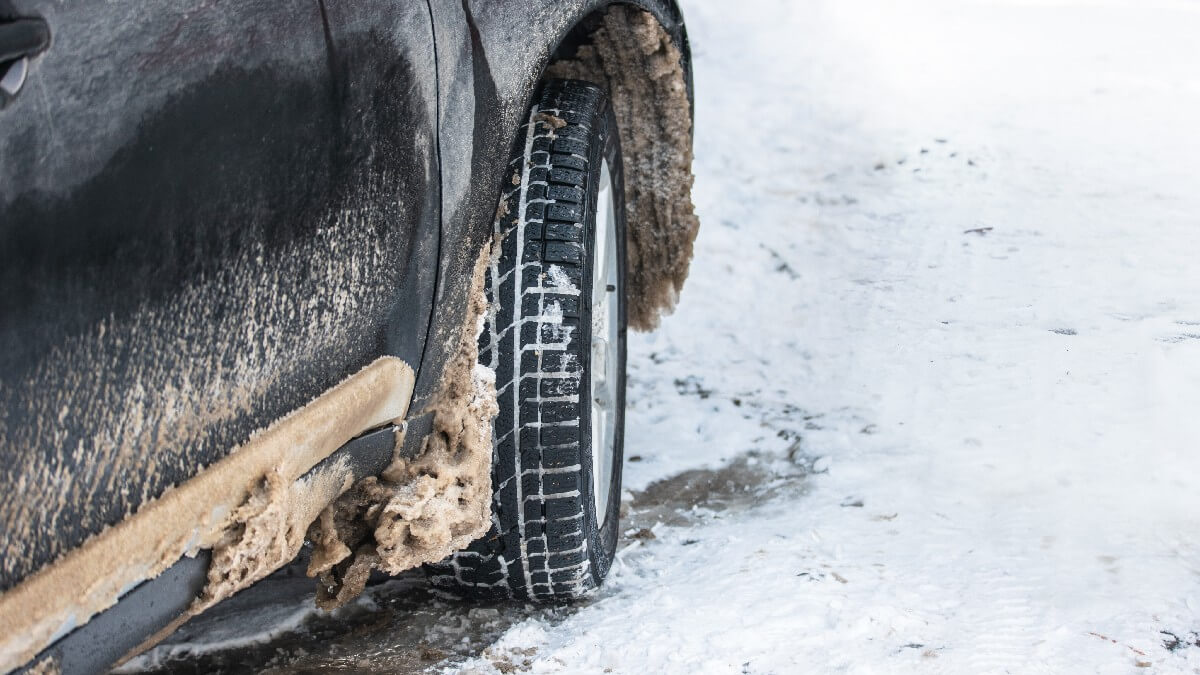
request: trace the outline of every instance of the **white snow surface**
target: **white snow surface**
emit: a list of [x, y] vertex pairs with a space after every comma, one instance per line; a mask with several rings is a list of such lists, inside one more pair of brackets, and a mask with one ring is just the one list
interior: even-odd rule
[[537, 616], [518, 623], [468, 669], [490, 672], [504, 653], [536, 672], [698, 673], [913, 672], [1200, 672], [1200, 563], [1200, 13], [1195, 1], [837, 0], [698, 0], [683, 5], [695, 58], [697, 207], [702, 221], [692, 272], [677, 309], [654, 335], [630, 337], [628, 419], [625, 485], [633, 491], [693, 467], [718, 467], [743, 456], [783, 477], [804, 470], [803, 489], [779, 490], [742, 509], [697, 509], [695, 526], [657, 525], [652, 539], [625, 548], [595, 601], [562, 619]]

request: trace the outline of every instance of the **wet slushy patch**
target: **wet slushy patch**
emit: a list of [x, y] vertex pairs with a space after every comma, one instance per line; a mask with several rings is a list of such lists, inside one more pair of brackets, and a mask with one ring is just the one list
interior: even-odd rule
[[[368, 586], [361, 598], [333, 612], [312, 609], [312, 591], [299, 566], [282, 572], [194, 620], [163, 645], [127, 665], [121, 672], [187, 674], [253, 671], [280, 674], [321, 672], [418, 673], [452, 666], [477, 657], [485, 658], [500, 672], [521, 672], [529, 655], [487, 651], [493, 642], [515, 625], [532, 618], [540, 625], [554, 625], [617, 591], [616, 583], [604, 587], [592, 596], [575, 604], [553, 607], [507, 601], [496, 602], [460, 601], [432, 588], [419, 570]], [[739, 456], [721, 468], [687, 471], [626, 494], [622, 504], [621, 573], [637, 575], [638, 557], [651, 547], [670, 546], [677, 549], [673, 555], [686, 557], [690, 546], [704, 537], [703, 524], [743, 512], [786, 495], [802, 495], [807, 489], [806, 472], [801, 465], [781, 457], [752, 452]]]

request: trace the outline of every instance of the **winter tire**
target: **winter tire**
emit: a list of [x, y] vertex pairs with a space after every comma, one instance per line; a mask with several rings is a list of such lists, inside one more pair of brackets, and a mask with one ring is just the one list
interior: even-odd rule
[[599, 585], [610, 567], [616, 547], [622, 464], [625, 381], [625, 229], [623, 175], [617, 127], [609, 99], [600, 87], [577, 80], [553, 80], [544, 85], [519, 132], [504, 183], [496, 225], [501, 248], [490, 269], [486, 285], [490, 306], [480, 340], [480, 361], [496, 370], [499, 411], [494, 428], [492, 529], [483, 538], [433, 568], [434, 583], [472, 595], [548, 600], [574, 599]]

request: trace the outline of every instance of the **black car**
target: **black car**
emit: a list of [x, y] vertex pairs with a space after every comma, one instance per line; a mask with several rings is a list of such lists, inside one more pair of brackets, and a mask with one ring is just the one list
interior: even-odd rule
[[463, 593], [545, 601], [577, 597], [601, 583], [614, 553], [620, 497], [626, 328], [650, 329], [673, 305], [687, 273], [698, 224], [691, 206], [691, 83], [689, 50], [681, 14], [672, 0], [426, 0], [276, 0], [140, 2], [0, 0], [0, 671], [94, 672], [150, 646], [181, 622], [301, 556], [319, 582], [318, 603], [335, 607], [358, 594], [372, 569], [392, 573], [424, 564], [436, 584]]

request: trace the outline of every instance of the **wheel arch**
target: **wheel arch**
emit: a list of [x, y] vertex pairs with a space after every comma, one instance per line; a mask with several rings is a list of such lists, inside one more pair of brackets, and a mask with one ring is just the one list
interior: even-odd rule
[[[675, 0], [603, 0], [595, 3], [571, 25], [569, 29], [559, 35], [547, 61], [543, 65], [541, 79], [545, 79], [545, 72], [553, 63], [569, 57], [580, 46], [588, 43], [591, 35], [601, 23], [603, 15], [612, 7], [620, 5], [635, 7], [650, 13], [669, 36], [681, 55], [681, 66], [684, 74], [689, 104], [689, 114], [694, 120], [694, 86], [691, 49], [686, 27], [681, 9]], [[530, 101], [534, 98], [531, 92]]]
[[561, 38], [542, 71], [542, 81], [549, 77], [575, 78], [595, 82], [607, 89], [616, 114], [625, 164], [625, 209], [627, 216], [629, 326], [637, 331], [654, 329], [662, 315], [672, 312], [687, 275], [698, 225], [691, 199], [694, 103], [690, 47], [680, 11], [676, 3], [647, 1], [601, 3], [575, 23]]
[[[621, 139], [627, 166], [643, 166], [642, 176], [627, 174], [635, 182], [649, 174], [670, 173], [667, 201], [626, 189], [626, 202], [630, 220], [631, 296], [647, 298], [640, 307], [631, 306], [630, 327], [641, 330], [653, 329], [661, 315], [672, 311], [686, 275], [698, 226], [691, 203], [694, 90], [690, 44], [682, 13], [675, 0], [588, 0], [544, 6], [541, 2], [501, 0], [431, 0], [438, 52], [443, 196], [442, 242], [438, 256], [438, 288], [426, 350], [419, 370], [414, 412], [430, 408], [439, 397], [443, 376], [464, 327], [474, 324], [466, 314], [469, 303], [465, 293], [479, 251], [491, 234], [509, 151], [530, 105], [547, 77], [580, 76], [598, 64], [571, 65], [582, 48], [592, 45], [612, 11], [627, 13], [626, 21], [607, 21], [609, 31], [627, 39], [648, 26], [629, 17], [652, 16], [654, 29], [675, 54], [683, 95], [640, 108], [673, 112], [671, 138], [664, 139], [662, 124], [656, 132], [642, 134], [643, 143], [629, 142], [623, 130]], [[647, 70], [634, 73], [625, 90], [635, 94], [653, 89]], [[649, 162], [639, 155], [643, 151], [656, 154]], [[629, 128], [629, 120], [618, 120], [622, 129]], [[404, 452], [420, 450], [414, 442]]]

